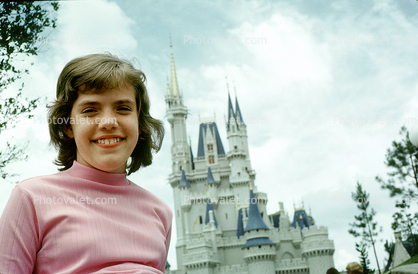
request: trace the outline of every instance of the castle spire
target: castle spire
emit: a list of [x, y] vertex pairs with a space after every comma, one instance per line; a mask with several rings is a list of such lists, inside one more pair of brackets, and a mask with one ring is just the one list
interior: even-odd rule
[[171, 94], [174, 96], [178, 97], [180, 96], [177, 79], [175, 66], [173, 54], [171, 38], [171, 34], [170, 36], [170, 40], [171, 58]]
[[215, 184], [216, 186], [217, 182], [214, 180], [213, 175], [211, 171], [211, 169], [209, 166], [208, 170], [207, 183], [207, 185], [213, 185]]
[[231, 122], [235, 122], [236, 120], [236, 118], [232, 103], [229, 91], [229, 88], [228, 91], [228, 113], [227, 128], [228, 132], [230, 129]]
[[189, 184], [185, 175], [184, 169], [183, 171], [182, 169], [181, 179], [179, 185], [180, 189], [182, 187], [189, 187], [190, 189], [190, 184]]
[[167, 75], [167, 94], [165, 95], [170, 96], [171, 94], [171, 90], [169, 84], [169, 78]]
[[269, 229], [265, 223], [264, 222], [259, 211], [257, 203], [257, 199], [256, 199], [254, 194], [253, 189], [251, 182], [251, 177], [249, 183], [250, 192], [250, 196], [249, 215], [247, 225], [244, 231], [248, 231], [258, 229]]
[[237, 120], [237, 124], [241, 125], [245, 125], [243, 120], [242, 113], [241, 113], [238, 101], [236, 94], [236, 89], [235, 91], [235, 112], [236, 110], [235, 115]]

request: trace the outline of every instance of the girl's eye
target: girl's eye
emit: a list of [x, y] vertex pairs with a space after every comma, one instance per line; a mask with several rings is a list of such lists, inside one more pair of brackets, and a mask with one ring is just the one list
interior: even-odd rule
[[128, 107], [126, 106], [122, 106], [118, 108], [118, 110], [123, 111], [128, 111], [132, 110]]
[[91, 108], [86, 108], [88, 109], [84, 109], [82, 112], [83, 114], [86, 113], [90, 113], [95, 112], [95, 109]]

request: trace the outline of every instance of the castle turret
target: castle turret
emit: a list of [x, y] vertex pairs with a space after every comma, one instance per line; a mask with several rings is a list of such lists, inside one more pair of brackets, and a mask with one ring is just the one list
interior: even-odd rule
[[[183, 102], [183, 98], [179, 91], [178, 83], [174, 61], [173, 51], [170, 38], [171, 60], [171, 78], [170, 85], [168, 84], [165, 98], [166, 104], [166, 115], [171, 127], [172, 145], [171, 149], [172, 161], [172, 172], [169, 178], [169, 182], [173, 188], [174, 196], [177, 198], [174, 200], [175, 214], [175, 220], [177, 236], [176, 250], [177, 254], [184, 254], [186, 251], [186, 243], [189, 233], [189, 211], [191, 207], [190, 194], [190, 185], [186, 178], [186, 173], [189, 174], [192, 170], [192, 162], [191, 149], [187, 141], [186, 123], [187, 115], [187, 109]], [[183, 260], [182, 256], [177, 256], [177, 265], [183, 266]]]
[[192, 170], [192, 165], [190, 151], [190, 147], [187, 141], [186, 123], [185, 122], [187, 118], [187, 108], [183, 104], [183, 98], [179, 91], [173, 54], [171, 42], [170, 41], [171, 55], [171, 86], [168, 86], [165, 100], [167, 108], [166, 112], [168, 120], [171, 126], [172, 144], [172, 173], [179, 173], [183, 169], [189, 172]]
[[248, 222], [245, 228], [244, 233], [246, 241], [242, 248], [244, 252], [244, 259], [248, 265], [249, 273], [258, 273], [275, 274], [275, 265], [276, 251], [275, 244], [269, 239], [270, 231], [260, 214], [257, 204], [257, 199], [254, 194], [251, 185], [250, 187], [250, 198]]
[[228, 119], [226, 122], [227, 137], [229, 144], [229, 151], [227, 155], [227, 158], [230, 163], [231, 172], [229, 178], [229, 182], [233, 189], [234, 196], [244, 202], [248, 197], [248, 182], [255, 179], [255, 173], [251, 167], [251, 163], [249, 158], [248, 145], [246, 126], [243, 121], [241, 110], [240, 110], [237, 98], [235, 98], [237, 112], [234, 110], [230, 94], [229, 93], [229, 87], [227, 83], [228, 95]]
[[307, 258], [309, 268], [311, 273], [326, 273], [327, 269], [334, 267], [333, 255], [335, 250], [333, 241], [328, 239], [328, 229], [325, 227], [316, 227], [315, 225], [311, 225], [313, 226], [302, 228], [303, 239], [301, 244], [302, 256]]

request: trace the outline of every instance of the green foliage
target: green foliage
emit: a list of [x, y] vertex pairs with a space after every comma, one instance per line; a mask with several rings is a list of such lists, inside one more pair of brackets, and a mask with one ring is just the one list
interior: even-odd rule
[[[49, 19], [50, 9], [44, 9], [42, 5], [31, 1], [21, 2], [0, 2], [0, 54], [1, 58], [0, 65], [0, 91], [4, 90], [8, 85], [19, 79], [23, 73], [28, 73], [28, 69], [18, 69], [13, 64], [13, 60], [20, 55], [25, 55], [27, 56], [36, 55], [39, 49], [34, 42], [37, 36], [44, 31], [44, 29], [49, 27], [56, 28], [56, 19]], [[51, 6], [54, 11], [58, 11], [58, 3], [52, 2]]]
[[[17, 92], [17, 95], [10, 98], [4, 98], [1, 96], [3, 91], [22, 77], [22, 75], [29, 72], [27, 67], [20, 68], [15, 62], [22, 64], [25, 57], [36, 55], [40, 49], [35, 43], [36, 37], [40, 34], [47, 28], [56, 28], [56, 19], [51, 19], [50, 14], [58, 9], [58, 3], [54, 2], [43, 2], [21, 1], [19, 2], [0, 2], [0, 134], [6, 129], [14, 126], [18, 118], [22, 116], [31, 118], [30, 112], [37, 107], [39, 99], [32, 100], [22, 99], [21, 91], [24, 87], [23, 82]], [[7, 143], [7, 147], [0, 153], [0, 177], [5, 178], [12, 175], [5, 172], [4, 168], [8, 163], [27, 158], [23, 155], [25, 147], [18, 146]]]
[[394, 141], [392, 143], [392, 147], [387, 150], [385, 165], [391, 170], [387, 174], [389, 178], [387, 181], [377, 175], [376, 180], [383, 189], [388, 189], [391, 197], [399, 196], [406, 200], [415, 199], [418, 195], [418, 184], [417, 173], [418, 167], [413, 158], [415, 151], [415, 146], [410, 142], [409, 135], [406, 127], [402, 126], [399, 133], [403, 138], [400, 142]]
[[[359, 182], [357, 181], [356, 192], [352, 192], [352, 199], [357, 203], [357, 207], [360, 211], [360, 215], [354, 216], [356, 222], [350, 223], [351, 227], [348, 232], [356, 238], [361, 237], [360, 244], [356, 243], [356, 249], [360, 254], [360, 258], [367, 258], [367, 254], [366, 247], [373, 246], [374, 253], [378, 267], [379, 272], [381, 274], [378, 259], [376, 254], [375, 245], [375, 240], [378, 235], [378, 231], [377, 222], [373, 222], [373, 218], [376, 214], [373, 208], [369, 208], [370, 204], [369, 200], [370, 194], [367, 193]], [[368, 261], [365, 260], [364, 262], [366, 266]], [[375, 273], [374, 272], [367, 272], [369, 273]], [[382, 229], [380, 226], [380, 232]]]
[[[409, 133], [404, 125], [400, 130], [399, 133], [402, 137], [401, 142], [393, 141], [391, 148], [387, 149], [385, 165], [389, 168], [390, 172], [387, 173], [388, 177], [387, 182], [377, 175], [376, 180], [383, 189], [389, 190], [390, 197], [399, 197], [395, 206], [399, 211], [393, 214], [392, 230], [401, 232], [402, 238], [406, 238], [413, 234], [417, 233], [418, 221], [418, 213], [414, 214], [410, 212], [410, 207], [412, 202], [416, 202], [418, 195], [418, 180], [417, 175], [418, 167], [417, 162], [414, 160], [415, 146], [410, 142]], [[418, 254], [418, 243], [413, 237], [414, 250], [414, 254]]]
[[366, 244], [369, 248], [373, 241], [373, 237], [377, 237], [378, 233], [377, 222], [373, 222], [373, 217], [377, 214], [373, 208], [368, 209], [370, 205], [369, 200], [369, 194], [363, 189], [361, 183], [357, 182], [356, 192], [352, 192], [352, 199], [357, 203], [357, 207], [360, 211], [360, 215], [354, 216], [356, 222], [350, 223], [351, 228], [348, 232], [356, 238], [361, 236], [361, 244]]
[[387, 239], [384, 245], [385, 250], [388, 254], [388, 258], [384, 260], [386, 260], [385, 266], [386, 265], [387, 265], [391, 263], [392, 263], [393, 258], [392, 258], [395, 246], [395, 243], [391, 242], [390, 244], [388, 241]]
[[369, 268], [370, 262], [370, 261], [368, 258], [368, 253], [366, 249], [366, 245], [365, 243], [361, 244], [357, 244], [356, 242], [356, 250], [360, 253], [359, 260], [360, 258], [360, 263], [363, 269], [363, 274], [374, 274], [375, 272], [376, 271]]

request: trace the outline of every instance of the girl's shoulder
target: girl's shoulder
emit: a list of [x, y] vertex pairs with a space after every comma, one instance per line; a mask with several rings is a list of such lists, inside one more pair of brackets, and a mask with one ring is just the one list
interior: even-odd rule
[[55, 174], [43, 175], [29, 178], [21, 181], [16, 185], [16, 187], [26, 191], [28, 192], [33, 191], [41, 190], [46, 188], [49, 186], [56, 186], [60, 185], [66, 181], [68, 177], [64, 170]]

